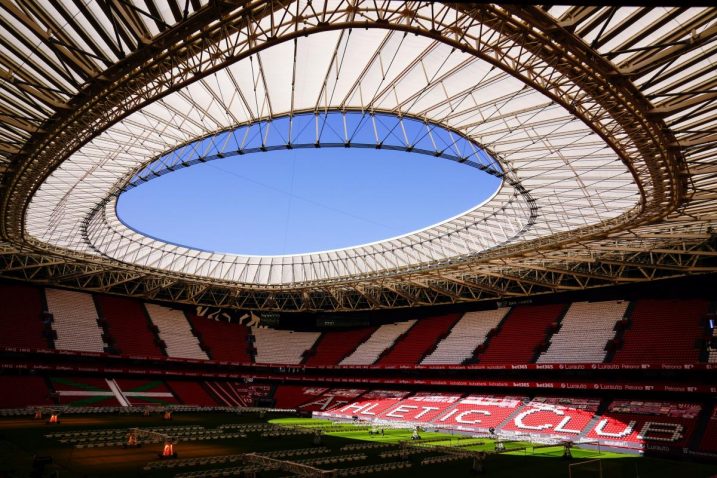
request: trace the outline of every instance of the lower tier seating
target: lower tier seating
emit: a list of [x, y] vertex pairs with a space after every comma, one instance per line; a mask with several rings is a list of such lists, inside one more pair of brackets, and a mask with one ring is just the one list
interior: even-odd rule
[[370, 420], [375, 419], [378, 415], [396, 405], [409, 394], [409, 392], [392, 390], [371, 390], [362, 395], [351, 403], [333, 408], [318, 414], [324, 416], [342, 418], [352, 418], [355, 416], [363, 420]]
[[58, 396], [60, 404], [69, 405], [77, 407], [90, 406], [122, 406], [161, 405], [170, 405], [179, 403], [162, 380], [133, 379], [125, 378], [102, 378], [57, 376], [50, 379], [53, 387]]
[[517, 435], [541, 435], [553, 437], [560, 439], [570, 439], [575, 440], [587, 431], [588, 426], [593, 418], [600, 404], [600, 399], [568, 399], [541, 397], [536, 397], [529, 402], [500, 429], [504, 432], [511, 432]]
[[147, 405], [170, 405], [179, 403], [171, 391], [163, 381], [159, 380], [133, 379], [120, 378], [113, 380], [119, 391], [130, 406]]
[[398, 391], [369, 391], [350, 403], [314, 413], [315, 416], [326, 417], [355, 418], [370, 422], [378, 421], [428, 425], [486, 434], [492, 431], [502, 436], [510, 436], [524, 440], [527, 435], [555, 440], [578, 439], [596, 440], [604, 445], [622, 448], [662, 451], [687, 446], [696, 427], [696, 419], [701, 409], [700, 405], [692, 403], [632, 401], [624, 400], [614, 401], [602, 416], [596, 415], [600, 403], [599, 399], [575, 398], [537, 397], [529, 401], [525, 397], [481, 395], [471, 395], [461, 399], [460, 394], [440, 393], [419, 393], [412, 395]]
[[313, 412], [320, 412], [343, 406], [350, 403], [367, 391], [364, 389], [351, 389], [335, 388], [327, 390], [318, 397], [314, 397], [308, 401], [296, 407], [298, 411]]
[[66, 405], [81, 407], [86, 406], [126, 406], [121, 395], [112, 390], [107, 380], [103, 378], [77, 377], [66, 377], [58, 376], [49, 378], [53, 387], [58, 396], [59, 404]]
[[489, 429], [497, 427], [524, 404], [525, 398], [485, 395], [471, 395], [462, 399], [460, 394], [446, 393], [420, 392], [410, 396], [408, 392], [379, 390], [374, 390], [365, 393], [357, 399], [346, 405], [334, 407], [324, 412], [316, 412], [316, 416], [351, 418], [356, 417], [361, 420], [370, 421], [377, 419], [387, 421], [431, 424], [438, 427], [467, 431], [488, 433]]
[[474, 394], [460, 400], [443, 414], [434, 419], [433, 423], [440, 426], [466, 431], [489, 433], [490, 429], [496, 429], [528, 400], [524, 397], [484, 395]]
[[695, 428], [697, 416], [701, 409], [700, 405], [687, 403], [653, 402], [617, 400], [610, 404], [609, 408], [597, 421], [586, 437], [599, 440], [610, 446], [643, 450], [649, 445], [659, 445], [673, 447], [683, 447], [689, 445], [689, 440]]
[[320, 387], [301, 386], [289, 385], [278, 385], [274, 393], [275, 406], [278, 408], [285, 408], [289, 409], [298, 408], [302, 405], [315, 400], [329, 390], [328, 388]]
[[209, 381], [204, 383], [207, 388], [221, 405], [235, 407], [247, 407], [254, 406], [271, 397], [272, 387], [268, 385], [260, 385], [248, 384], [237, 382], [225, 382]]
[[386, 410], [378, 415], [379, 419], [394, 420], [401, 420], [419, 423], [429, 423], [455, 404], [461, 399], [462, 394], [458, 393], [419, 392], [401, 400], [400, 405], [389, 410]]
[[216, 406], [221, 404], [211, 396], [200, 383], [191, 381], [167, 381], [168, 386], [181, 403], [188, 405], [203, 406]]

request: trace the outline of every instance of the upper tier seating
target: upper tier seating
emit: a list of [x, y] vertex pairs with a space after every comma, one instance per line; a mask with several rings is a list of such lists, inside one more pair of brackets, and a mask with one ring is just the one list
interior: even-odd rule
[[146, 308], [153, 323], [157, 326], [161, 340], [165, 343], [168, 357], [208, 360], [208, 356], [200, 347], [199, 341], [193, 334], [188, 321], [184, 313], [180, 310], [173, 309], [153, 304], [146, 304]]
[[217, 406], [221, 404], [210, 396], [208, 392], [204, 389], [200, 383], [189, 381], [167, 381], [167, 384], [182, 403], [186, 405], [205, 406]]
[[394, 346], [383, 355], [376, 364], [380, 365], [413, 365], [418, 364], [421, 360], [435, 345], [437, 340], [441, 337], [445, 335], [461, 316], [455, 314], [425, 318], [418, 320], [416, 324], [401, 338], [396, 342]]
[[25, 285], [5, 284], [0, 287], [0, 347], [22, 347], [38, 349], [48, 349], [48, 342], [43, 336], [43, 324], [41, 319], [42, 307], [42, 301], [39, 289]]
[[312, 348], [312, 347], [321, 334], [317, 332], [298, 332], [260, 327], [252, 327], [252, 333], [255, 337], [256, 363], [296, 364], [300, 364], [306, 351]]
[[406, 332], [415, 324], [416, 320], [407, 321], [383, 325], [374, 332], [369, 339], [357, 347], [355, 351], [340, 362], [341, 365], [369, 365], [375, 363], [381, 354], [395, 343], [396, 339]]
[[92, 295], [84, 293], [47, 288], [45, 292], [49, 311], [53, 314], [54, 319], [52, 326], [56, 333], [55, 348], [59, 349], [103, 353], [106, 346], [102, 338], [103, 330], [98, 324], [98, 316]]
[[536, 348], [545, 340], [548, 327], [557, 320], [564, 307], [564, 304], [549, 304], [551, 305], [528, 306], [516, 306], [504, 321], [499, 331], [488, 343], [487, 349], [479, 355], [479, 364], [515, 364], [530, 363], [535, 353]]
[[[717, 363], [717, 347], [711, 347], [708, 343], [708, 363]], [[717, 326], [716, 328], [712, 330], [712, 339], [716, 344], [717, 342]]]
[[159, 347], [155, 342], [155, 337], [150, 328], [150, 324], [147, 318], [146, 313], [141, 302], [128, 298], [102, 295], [96, 297], [103, 315], [107, 322], [108, 332], [115, 341], [113, 345], [120, 353], [131, 355], [157, 357], [164, 355]]
[[355, 350], [360, 344], [367, 340], [376, 329], [375, 327], [363, 327], [358, 329], [324, 332], [321, 336], [317, 343], [313, 353], [305, 362], [306, 365], [315, 366], [329, 366], [336, 365], [349, 354]]
[[706, 452], [717, 453], [717, 405], [713, 410], [699, 445], [699, 450]]
[[425, 357], [421, 363], [426, 365], [443, 364], [460, 364], [472, 357], [476, 349], [484, 343], [489, 332], [496, 327], [510, 309], [505, 307], [493, 310], [468, 312], [455, 324], [446, 338], [439, 342], [434, 351]]
[[228, 323], [203, 317], [199, 317], [194, 314], [190, 314], [189, 318], [195, 330], [200, 334], [202, 341], [209, 349], [209, 354], [213, 360], [251, 363], [251, 357], [248, 351], [249, 347], [249, 330], [245, 325]]
[[615, 400], [608, 409], [595, 423], [587, 435], [588, 438], [597, 439], [610, 446], [625, 448], [644, 449], [647, 444], [675, 447], [686, 447], [696, 426], [696, 418], [700, 411], [700, 405], [687, 403], [631, 401], [626, 400]]
[[50, 398], [48, 389], [43, 378], [35, 376], [8, 376], [0, 375], [0, 408], [16, 408], [28, 406], [43, 405], [52, 405], [53, 403]]
[[708, 302], [703, 300], [650, 300], [638, 300], [630, 317], [630, 326], [623, 335], [623, 347], [617, 350], [613, 358], [612, 363], [695, 363], [699, 361], [700, 350], [697, 345], [698, 339], [703, 336], [704, 330], [701, 320], [707, 312]]
[[622, 319], [629, 304], [627, 301], [606, 301], [604, 302], [576, 302], [572, 304], [562, 320], [560, 330], [550, 338], [550, 347], [538, 358], [537, 363], [602, 363], [606, 354], [605, 347], [609, 340], [615, 336], [614, 327], [616, 322]]

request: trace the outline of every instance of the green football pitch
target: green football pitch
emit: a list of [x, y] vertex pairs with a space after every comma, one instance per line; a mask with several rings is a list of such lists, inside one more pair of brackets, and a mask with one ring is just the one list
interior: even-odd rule
[[[560, 446], [538, 448], [523, 442], [505, 442], [507, 453], [495, 454], [495, 441], [443, 433], [422, 432], [420, 442], [411, 442], [411, 430], [385, 428], [383, 434], [371, 434], [369, 426], [337, 425], [325, 420], [288, 417], [265, 419], [258, 416], [221, 413], [177, 413], [171, 422], [163, 421], [161, 416], [119, 415], [62, 415], [59, 426], [28, 418], [0, 418], [0, 477], [52, 476], [65, 477], [91, 477], [204, 478], [241, 476], [242, 462], [241, 455], [254, 452], [327, 470], [338, 469], [345, 476], [432, 478], [466, 477], [473, 476], [471, 452], [486, 452], [481, 476], [500, 477], [657, 477], [712, 477], [717, 475], [717, 464], [696, 463], [572, 448], [572, 459], [563, 458], [564, 447]], [[163, 446], [162, 442], [145, 443], [139, 448], [125, 448], [110, 438], [123, 440], [126, 432], [131, 426], [143, 429], [163, 428], [168, 435], [181, 436], [175, 446], [178, 458], [161, 462], [157, 456]], [[40, 474], [32, 475], [33, 456], [45, 456], [53, 458]], [[270, 477], [294, 476], [289, 471], [261, 471], [257, 476]], [[321, 430], [321, 444], [314, 444], [315, 430]], [[403, 454], [401, 442], [408, 442]]]

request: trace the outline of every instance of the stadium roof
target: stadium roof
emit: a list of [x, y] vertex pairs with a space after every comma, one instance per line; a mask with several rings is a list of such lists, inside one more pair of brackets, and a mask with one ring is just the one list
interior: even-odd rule
[[[350, 310], [449, 303], [579, 289], [716, 270], [713, 224], [717, 219], [717, 68], [717, 9], [670, 7], [551, 7], [392, 2], [216, 2], [186, 1], [49, 2], [1, 0], [0, 69], [2, 95], [0, 132], [2, 276], [174, 302], [272, 310]], [[372, 244], [314, 254], [258, 257], [213, 253], [165, 243], [127, 228], [116, 216], [115, 203], [122, 190], [181, 167], [221, 157], [295, 147], [391, 148], [464, 162], [501, 177], [503, 185], [492, 199], [467, 213], [418, 232]]]

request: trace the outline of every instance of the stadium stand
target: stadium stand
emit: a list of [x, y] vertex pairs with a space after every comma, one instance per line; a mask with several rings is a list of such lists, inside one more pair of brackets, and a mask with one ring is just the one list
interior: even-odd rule
[[170, 390], [162, 380], [150, 380], [118, 378], [113, 380], [117, 388], [124, 398], [128, 401], [130, 406], [150, 404], [151, 405], [164, 405], [177, 404], [178, 402]]
[[630, 317], [630, 326], [623, 334], [623, 346], [615, 352], [612, 363], [695, 363], [699, 361], [700, 350], [697, 345], [698, 341], [705, 334], [701, 321], [707, 311], [708, 302], [703, 300], [665, 300], [645, 299], [637, 301]]
[[126, 406], [128, 405], [121, 394], [116, 388], [111, 388], [109, 381], [102, 378], [80, 377], [51, 377], [50, 380], [55, 391], [58, 395], [60, 404], [79, 407], [88, 406], [94, 406], [98, 407], [107, 406]]
[[365, 389], [350, 389], [337, 388], [328, 390], [318, 397], [304, 403], [296, 408], [299, 410], [309, 412], [320, 412], [329, 410], [335, 408], [339, 408], [354, 401], [366, 391]]
[[55, 347], [58, 349], [104, 353], [106, 345], [102, 336], [104, 331], [98, 324], [98, 316], [93, 298], [90, 294], [56, 289], [46, 289], [45, 293], [49, 312], [53, 315], [52, 329], [56, 332]]
[[464, 431], [488, 433], [489, 429], [498, 427], [515, 412], [522, 407], [527, 398], [519, 397], [482, 395], [471, 395], [462, 399], [460, 393], [433, 392], [419, 392], [411, 396], [404, 391], [371, 390], [346, 405], [333, 407], [324, 412], [315, 412], [316, 416], [339, 418], [350, 418], [357, 417], [362, 420], [380, 419], [389, 422], [402, 422], [430, 424], [434, 426]]
[[336, 365], [347, 356], [355, 350], [358, 346], [369, 338], [375, 331], [376, 327], [362, 327], [356, 329], [324, 332], [314, 346], [304, 364], [312, 366], [329, 366]]
[[178, 399], [182, 403], [187, 405], [204, 406], [216, 406], [220, 404], [204, 389], [201, 383], [190, 381], [167, 381], [167, 385]]
[[280, 330], [261, 327], [252, 327], [251, 330], [255, 340], [254, 344], [256, 351], [255, 362], [260, 363], [293, 364], [299, 364], [303, 361], [304, 355], [312, 347], [321, 334], [317, 332], [296, 332], [288, 330]]
[[700, 442], [698, 449], [703, 452], [717, 453], [717, 406], [715, 406], [709, 419], [705, 430]]
[[708, 351], [707, 359], [708, 363], [717, 363], [717, 327], [712, 330], [710, 338], [707, 345], [707, 353]]
[[561, 439], [576, 439], [585, 433], [600, 405], [600, 399], [580, 398], [535, 397], [529, 402], [501, 428], [502, 433], [509, 432], [517, 434], [544, 435]]
[[622, 319], [629, 304], [627, 301], [605, 301], [603, 302], [578, 302], [572, 303], [562, 320], [560, 330], [551, 337], [549, 348], [538, 358], [537, 363], [600, 363], [604, 361], [607, 352], [605, 348], [609, 340], [613, 338], [615, 334], [614, 329], [616, 322]]
[[341, 365], [369, 365], [374, 364], [379, 357], [396, 342], [399, 337], [407, 332], [416, 322], [415, 320], [408, 320], [408, 321], [386, 324], [380, 327], [364, 342], [357, 347], [354, 352], [349, 355], [340, 362]]
[[274, 393], [275, 406], [278, 408], [298, 408], [302, 405], [311, 401], [314, 401], [330, 389], [322, 387], [313, 387], [289, 385], [278, 385]]
[[315, 414], [319, 416], [342, 418], [352, 418], [355, 416], [365, 420], [370, 420], [375, 418], [383, 412], [399, 404], [402, 399], [409, 395], [408, 391], [385, 390], [370, 390], [355, 400], [348, 404], [330, 409], [325, 412], [319, 412]]
[[700, 405], [692, 403], [658, 402], [630, 400], [615, 400], [610, 405], [607, 411], [599, 418], [586, 436], [593, 439], [597, 439], [609, 446], [642, 450], [649, 444], [671, 447], [684, 447], [689, 443], [689, 439], [695, 428], [697, 417], [701, 409]]
[[43, 335], [44, 326], [42, 320], [42, 301], [39, 289], [23, 285], [8, 284], [0, 286], [0, 347], [23, 347], [37, 349], [48, 349], [47, 339]]
[[129, 298], [101, 295], [96, 297], [97, 302], [107, 323], [108, 330], [114, 341], [114, 346], [121, 354], [155, 357], [164, 355], [156, 342], [156, 338], [152, 331], [145, 311], [141, 302]]
[[10, 408], [40, 405], [51, 405], [53, 403], [49, 395], [49, 391], [44, 379], [37, 376], [4, 376], [0, 375], [0, 408]]
[[501, 396], [474, 394], [459, 400], [456, 405], [445, 413], [433, 420], [434, 424], [465, 431], [488, 433], [491, 428], [497, 428], [517, 410], [521, 408], [527, 398], [514, 396]]
[[493, 310], [469, 312], [463, 315], [461, 319], [453, 326], [448, 336], [439, 342], [434, 350], [425, 357], [421, 363], [428, 365], [453, 364], [460, 364], [473, 357], [475, 350], [484, 343], [490, 331], [496, 328], [510, 308], [500, 308]]
[[480, 364], [531, 363], [540, 345], [545, 341], [548, 329], [559, 317], [565, 306], [561, 304], [551, 304], [549, 305], [527, 306], [516, 306], [506, 317], [496, 335], [487, 342], [487, 348], [477, 356]]
[[455, 324], [461, 315], [452, 314], [435, 317], [430, 317], [418, 320], [415, 325], [408, 330], [408, 332], [401, 336], [392, 347], [383, 354], [376, 363], [378, 365], [395, 365], [418, 364], [423, 358], [435, 345], [440, 338], [446, 335]]
[[234, 382], [205, 382], [206, 386], [216, 398], [219, 403], [226, 406], [237, 406], [244, 407], [253, 406], [266, 399], [270, 398], [272, 390], [271, 386], [267, 385], [257, 385]]
[[252, 360], [249, 351], [249, 330], [245, 325], [227, 323], [223, 321], [210, 319], [205, 317], [200, 317], [195, 314], [190, 314], [189, 319], [193, 327], [201, 336], [202, 342], [207, 346], [209, 354], [213, 360], [251, 363]]
[[153, 304], [145, 304], [151, 320], [156, 325], [159, 330], [159, 336], [166, 346], [167, 355], [171, 357], [206, 360], [209, 358], [200, 346], [198, 339], [193, 333], [185, 315], [181, 310], [173, 309]]
[[419, 392], [401, 400], [398, 406], [394, 407], [379, 414], [379, 418], [388, 420], [405, 421], [416, 423], [429, 423], [440, 415], [461, 399], [462, 394], [458, 393]]

